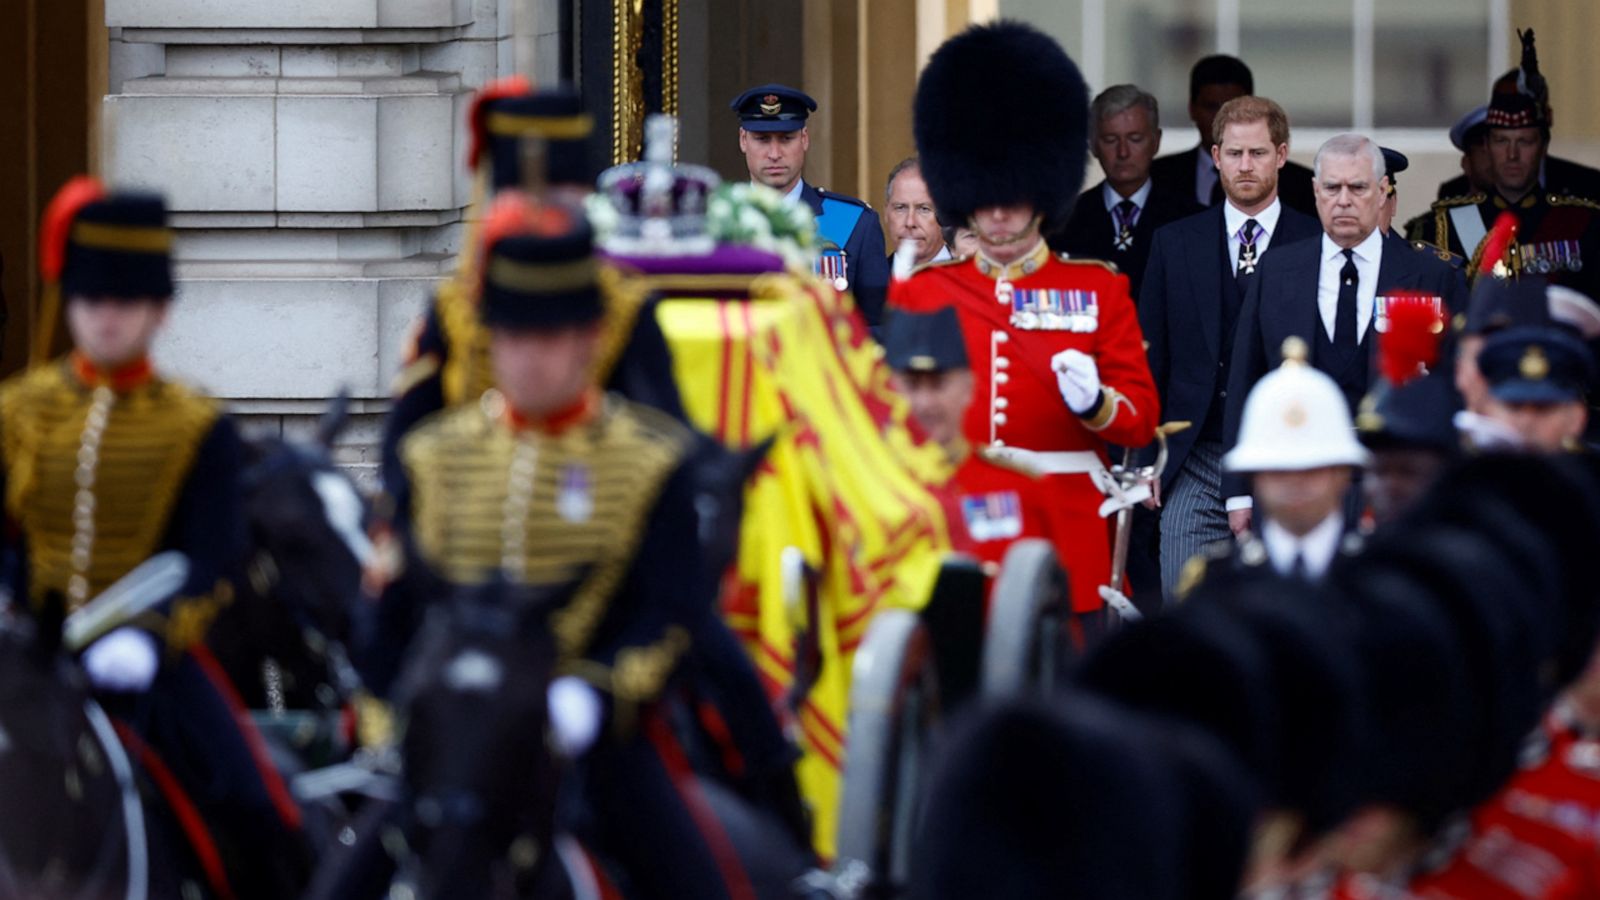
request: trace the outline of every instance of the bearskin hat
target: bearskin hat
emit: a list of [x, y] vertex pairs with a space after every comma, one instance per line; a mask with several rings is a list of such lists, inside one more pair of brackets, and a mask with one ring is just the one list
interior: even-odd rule
[[920, 77], [914, 103], [914, 134], [922, 172], [943, 223], [964, 224], [979, 207], [1030, 203], [1040, 216], [1045, 234], [1066, 221], [1083, 180], [1088, 151], [1089, 110], [1087, 88], [1079, 70], [1055, 40], [1027, 24], [1003, 21], [972, 27], [947, 41], [935, 52]]

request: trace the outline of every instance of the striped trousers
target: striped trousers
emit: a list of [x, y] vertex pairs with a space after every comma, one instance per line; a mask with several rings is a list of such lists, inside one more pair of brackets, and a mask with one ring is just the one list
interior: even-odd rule
[[1216, 442], [1197, 442], [1188, 453], [1181, 468], [1162, 499], [1160, 538], [1160, 562], [1163, 591], [1168, 597], [1172, 593], [1185, 563], [1210, 543], [1232, 538], [1221, 492], [1223, 446]]

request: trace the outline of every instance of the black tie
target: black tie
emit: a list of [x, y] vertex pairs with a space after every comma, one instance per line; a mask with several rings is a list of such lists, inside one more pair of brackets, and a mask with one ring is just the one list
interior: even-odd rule
[[1292, 562], [1289, 577], [1297, 580], [1306, 581], [1310, 580], [1309, 572], [1303, 552], [1297, 552]]
[[1352, 249], [1344, 249], [1345, 263], [1341, 270], [1335, 320], [1334, 346], [1344, 357], [1348, 358], [1356, 353], [1358, 348], [1357, 329], [1357, 303], [1356, 299], [1359, 278], [1357, 268], [1354, 262]]

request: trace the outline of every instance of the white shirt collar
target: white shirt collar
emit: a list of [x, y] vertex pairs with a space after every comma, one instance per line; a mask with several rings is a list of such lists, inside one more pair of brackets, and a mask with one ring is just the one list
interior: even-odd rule
[[940, 250], [929, 262], [929, 264], [945, 261], [953, 258], [952, 251], [948, 245], [943, 245]]
[[785, 194], [784, 198], [785, 202], [792, 203], [799, 203], [801, 198], [801, 193], [805, 184], [803, 178], [797, 179], [793, 187]]
[[[1380, 260], [1383, 240], [1383, 235], [1380, 229], [1376, 229], [1359, 244], [1353, 248], [1355, 257], [1366, 264]], [[1335, 243], [1325, 231], [1322, 236], [1322, 258], [1326, 261], [1331, 261], [1342, 254], [1344, 248]]]
[[1130, 197], [1124, 198], [1107, 181], [1102, 183], [1102, 196], [1105, 207], [1109, 213], [1113, 211], [1117, 205], [1125, 199], [1132, 201], [1138, 210], [1142, 211], [1146, 205], [1153, 186], [1153, 179], [1147, 178], [1143, 185]]
[[1264, 209], [1253, 216], [1247, 214], [1237, 208], [1230, 199], [1224, 199], [1223, 209], [1226, 228], [1229, 236], [1237, 235], [1245, 222], [1251, 218], [1255, 219], [1259, 228], [1269, 237], [1274, 233], [1281, 215], [1282, 207], [1280, 199], [1275, 196], [1271, 203]]
[[1262, 529], [1262, 539], [1273, 567], [1280, 575], [1291, 574], [1297, 556], [1303, 560], [1307, 576], [1315, 580], [1323, 577], [1337, 553], [1344, 529], [1343, 513], [1337, 510], [1302, 537], [1296, 537], [1271, 518], [1267, 518]]

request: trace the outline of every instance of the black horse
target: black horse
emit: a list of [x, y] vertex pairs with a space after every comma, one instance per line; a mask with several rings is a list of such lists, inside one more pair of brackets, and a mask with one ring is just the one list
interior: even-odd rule
[[314, 440], [308, 444], [273, 438], [251, 440], [247, 447], [247, 467], [242, 477], [252, 548], [242, 577], [237, 579], [234, 602], [220, 612], [206, 640], [246, 707], [257, 711], [262, 729], [316, 763], [333, 762], [348, 748], [350, 720], [345, 707], [357, 683], [343, 651], [349, 635], [351, 606], [359, 596], [363, 565], [374, 551], [366, 533], [371, 506], [354, 484], [332, 461], [331, 445], [348, 418], [348, 401], [341, 396], [322, 418]]
[[89, 698], [81, 673], [59, 650], [60, 623], [8, 618], [0, 628], [0, 811], [0, 900], [77, 900], [81, 898], [142, 898], [155, 895], [150, 836], [129, 761], [109, 720]]
[[[383, 897], [394, 882], [404, 884], [417, 898], [583, 898], [613, 868], [555, 827], [571, 798], [567, 764], [550, 753], [547, 741], [547, 693], [556, 654], [547, 626], [548, 615], [565, 600], [565, 591], [532, 592], [496, 584], [466, 592], [432, 610], [396, 694], [405, 716], [403, 788], [400, 801], [368, 810], [355, 848], [330, 860], [308, 897]], [[811, 896], [797, 884], [813, 865], [809, 850], [796, 846], [786, 827], [713, 780], [698, 777], [694, 788], [721, 823], [760, 899]]]

